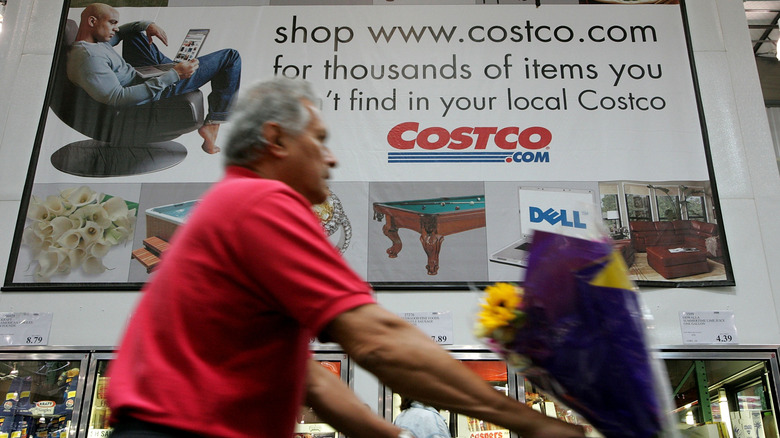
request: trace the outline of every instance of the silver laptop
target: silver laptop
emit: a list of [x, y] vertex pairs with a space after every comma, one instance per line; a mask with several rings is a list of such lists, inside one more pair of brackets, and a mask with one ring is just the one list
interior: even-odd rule
[[179, 62], [192, 60], [197, 57], [209, 32], [209, 29], [190, 29], [184, 39], [172, 63], [161, 64], [135, 67], [139, 76], [145, 79], [161, 75], [173, 68]]
[[593, 221], [601, 217], [595, 214], [595, 202], [593, 190], [588, 190], [536, 187], [518, 187], [519, 220], [521, 237], [490, 256], [490, 261], [523, 267], [527, 267], [529, 253], [533, 232], [539, 230], [581, 237], [588, 237], [589, 233], [593, 232]]

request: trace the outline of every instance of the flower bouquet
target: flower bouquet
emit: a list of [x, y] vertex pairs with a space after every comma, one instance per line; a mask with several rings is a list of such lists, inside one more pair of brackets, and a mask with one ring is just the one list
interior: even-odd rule
[[37, 263], [34, 274], [35, 282], [47, 282], [55, 275], [65, 275], [80, 267], [86, 274], [99, 274], [108, 269], [103, 263], [102, 259], [112, 247], [126, 241], [133, 234], [137, 204], [115, 197], [98, 193], [86, 186], [64, 189], [57, 195], [51, 195], [43, 199], [33, 196], [28, 207], [27, 217], [30, 223], [23, 231], [22, 242], [31, 248], [33, 261]]
[[609, 241], [588, 240], [540, 231], [534, 233], [527, 272], [523, 288], [507, 283], [500, 283], [487, 287], [476, 325], [476, 333], [490, 349], [504, 357], [510, 365], [543, 391], [578, 413], [607, 438], [643, 438], [674, 436], [675, 432], [668, 415], [668, 384], [662, 378], [662, 364], [651, 357], [645, 338], [645, 324], [633, 283], [628, 278], [625, 262]]

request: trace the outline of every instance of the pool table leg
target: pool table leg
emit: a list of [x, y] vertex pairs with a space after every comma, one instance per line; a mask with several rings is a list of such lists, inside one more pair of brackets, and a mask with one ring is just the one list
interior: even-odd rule
[[441, 247], [444, 237], [434, 232], [433, 233], [429, 232], [423, 228], [420, 238], [423, 248], [428, 258], [428, 262], [426, 267], [428, 275], [436, 275], [439, 267], [439, 256]]
[[386, 250], [389, 258], [396, 258], [398, 254], [402, 248], [402, 242], [398, 233], [398, 228], [395, 223], [391, 215], [386, 215], [386, 222], [382, 229], [384, 234], [391, 240], [392, 246]]

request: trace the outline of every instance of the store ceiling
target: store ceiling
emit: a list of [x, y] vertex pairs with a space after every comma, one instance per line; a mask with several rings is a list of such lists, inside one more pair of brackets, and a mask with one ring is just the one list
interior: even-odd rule
[[780, 0], [759, 1], [745, 0], [743, 2], [752, 44], [766, 106], [780, 106], [780, 63], [777, 59], [777, 43], [780, 38]]
[[743, 3], [746, 15], [752, 43], [754, 54], [759, 57], [768, 57], [776, 60], [776, 44], [780, 35], [780, 30], [777, 23], [780, 19], [780, 0], [764, 1], [744, 0]]

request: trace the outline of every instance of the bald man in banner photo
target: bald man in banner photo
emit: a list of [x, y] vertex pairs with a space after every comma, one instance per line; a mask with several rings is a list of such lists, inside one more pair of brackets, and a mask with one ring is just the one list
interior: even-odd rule
[[[136, 21], [119, 26], [119, 12], [113, 7], [100, 3], [94, 3], [86, 7], [82, 13], [76, 40], [71, 47], [68, 56], [67, 70], [68, 78], [98, 102], [113, 106], [134, 106], [187, 93], [198, 89], [207, 83], [211, 84], [211, 92], [208, 97], [208, 111], [204, 123], [197, 131], [203, 139], [202, 149], [207, 153], [214, 154], [221, 151], [216, 142], [220, 124], [227, 120], [232, 102], [240, 86], [241, 60], [239, 53], [233, 49], [224, 49], [187, 61], [177, 62], [174, 68], [159, 76], [143, 79], [133, 67], [161, 64], [174, 62], [159, 51], [153, 41], [154, 37], [167, 46], [168, 40], [165, 31], [152, 21]], [[122, 44], [122, 57], [113, 49], [121, 40]]]

